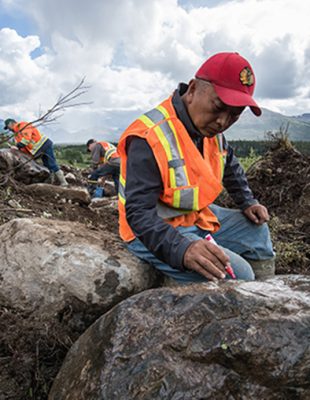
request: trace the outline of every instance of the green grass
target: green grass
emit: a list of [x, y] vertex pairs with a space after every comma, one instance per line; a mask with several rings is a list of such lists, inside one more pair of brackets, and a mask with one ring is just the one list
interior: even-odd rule
[[78, 162], [69, 160], [62, 158], [57, 158], [57, 160], [58, 164], [63, 165], [67, 165], [75, 168], [86, 169], [90, 167], [90, 162]]
[[255, 162], [260, 158], [260, 156], [256, 154], [255, 150], [252, 147], [250, 150], [250, 154], [246, 157], [240, 157], [239, 160], [241, 164], [245, 171]]

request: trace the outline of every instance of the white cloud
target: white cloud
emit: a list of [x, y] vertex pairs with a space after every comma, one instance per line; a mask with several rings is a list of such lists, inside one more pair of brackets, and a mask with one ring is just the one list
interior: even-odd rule
[[12, 29], [5, 28], [0, 31], [0, 85], [0, 89], [2, 94], [1, 101], [2, 104], [9, 104], [19, 100], [19, 99], [28, 97], [28, 90], [32, 90], [32, 84], [35, 79], [40, 76], [41, 71], [36, 65], [30, 57], [30, 53], [40, 45], [40, 39], [36, 36], [29, 36], [26, 38], [22, 38]]
[[[26, 0], [0, 0], [7, 12], [18, 12], [26, 14], [38, 27], [36, 35], [23, 37], [13, 29], [1, 29], [0, 34], [0, 90], [5, 93], [0, 104], [0, 115], [5, 117], [9, 115], [25, 119], [34, 118], [40, 105], [44, 111], [53, 104], [60, 93], [66, 93], [85, 75], [91, 88], [83, 100], [93, 102], [91, 106], [87, 106], [67, 112], [61, 121], [63, 128], [73, 132], [82, 129], [91, 130], [116, 131], [125, 128], [131, 121], [132, 116], [152, 107], [171, 93], [178, 81], [188, 81], [207, 56], [220, 51], [238, 51], [251, 61], [257, 76], [257, 96], [263, 106], [290, 114], [309, 111], [310, 72], [310, 38], [308, 34], [308, 17], [310, 13], [310, 2], [299, 0], [198, 1], [199, 9], [192, 0], [185, 9], [175, 0], [117, 0], [113, 1], [93, 0], [89, 3], [82, 0], [51, 1], [33, 0], [30, 7], [26, 7]], [[31, 53], [40, 47], [42, 55], [33, 59]]]

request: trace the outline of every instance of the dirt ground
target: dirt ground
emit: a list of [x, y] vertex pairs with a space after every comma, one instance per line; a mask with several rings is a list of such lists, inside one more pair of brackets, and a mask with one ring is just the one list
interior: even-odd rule
[[[310, 185], [309, 158], [299, 153], [285, 141], [279, 141], [265, 156], [249, 169], [248, 174], [249, 183], [255, 195], [261, 203], [267, 206], [271, 214], [270, 228], [277, 257], [276, 274], [310, 274], [310, 245], [309, 241], [310, 221]], [[68, 349], [81, 333], [70, 328], [66, 322], [66, 315], [56, 316], [54, 320], [47, 320], [43, 317], [34, 313], [11, 308], [0, 296], [0, 400], [21, 400], [28, 399], [45, 400], [52, 382], [58, 371]], [[50, 199], [35, 198], [25, 192], [22, 184], [11, 181], [8, 185], [0, 188], [0, 225], [16, 217], [39, 217], [81, 222], [90, 229], [99, 230], [101, 229], [118, 232], [117, 209], [107, 208], [93, 210], [88, 207], [65, 203]], [[226, 206], [233, 206], [227, 196], [223, 195], [219, 203]], [[78, 175], [79, 183], [84, 184], [83, 172], [70, 170]]]
[[[43, 200], [40, 196], [35, 197], [31, 194], [25, 191], [25, 187], [22, 183], [11, 180], [9, 185], [5, 187], [0, 187], [0, 225], [12, 219], [25, 217], [29, 218], [34, 217], [38, 217], [71, 221], [80, 222], [93, 229], [103, 229], [118, 233], [118, 211], [109, 207], [109, 212], [103, 208], [92, 209], [91, 207], [78, 205], [67, 202], [62, 202], [58, 199], [48, 198]], [[86, 188], [86, 180], [84, 176], [88, 174], [67, 166], [61, 166], [65, 172], [73, 172], [77, 179], [74, 185], [80, 185]]]
[[266, 157], [251, 168], [248, 172], [248, 177], [250, 185], [259, 201], [267, 206], [272, 218], [270, 224], [271, 232], [274, 245], [277, 256], [276, 272], [279, 274], [310, 274], [310, 211], [310, 158], [303, 155], [297, 151], [286, 142], [284, 142], [268, 153]]
[[[271, 217], [269, 224], [274, 247], [277, 255], [276, 264], [276, 274], [310, 274], [310, 241], [309, 237], [310, 229], [310, 157], [306, 156], [295, 150], [287, 139], [281, 138], [271, 144], [271, 149], [263, 157], [250, 167], [247, 173], [249, 184], [256, 198], [267, 207]], [[219, 203], [224, 206], [233, 207], [233, 203], [225, 194]]]

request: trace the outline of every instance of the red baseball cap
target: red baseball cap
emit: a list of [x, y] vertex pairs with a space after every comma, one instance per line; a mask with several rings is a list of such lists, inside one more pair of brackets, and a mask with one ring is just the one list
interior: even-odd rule
[[218, 96], [224, 104], [231, 106], [249, 106], [256, 116], [260, 116], [262, 112], [260, 108], [255, 101], [252, 96], [254, 92], [255, 84], [255, 76], [251, 66], [248, 61], [235, 52], [222, 52], [214, 55], [204, 62], [195, 75], [196, 78], [202, 79], [211, 82]]

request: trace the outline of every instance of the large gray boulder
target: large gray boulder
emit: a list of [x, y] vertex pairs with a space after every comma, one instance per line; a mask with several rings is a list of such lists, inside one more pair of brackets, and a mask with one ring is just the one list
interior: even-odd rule
[[4, 149], [0, 149], [0, 172], [2, 176], [9, 173], [11, 177], [18, 181], [21, 181], [26, 184], [34, 183], [39, 182], [43, 182], [51, 175], [48, 169], [34, 161], [31, 156], [24, 153], [18, 150]]
[[263, 282], [223, 282], [219, 284], [211, 283], [174, 288], [166, 288], [150, 290], [134, 296], [119, 304], [98, 320], [85, 332], [71, 348], [49, 394], [49, 400], [130, 400], [146, 400], [251, 399], [310, 399], [310, 277], [298, 276], [282, 276]]
[[49, 220], [42, 218], [33, 219], [15, 219], [1, 226], [0, 241], [0, 252], [2, 256], [0, 266], [0, 292], [6, 303], [16, 308], [34, 311], [53, 316], [57, 315], [61, 318], [69, 315], [70, 323], [76, 323], [80, 330], [100, 315], [122, 300], [134, 294], [154, 286], [158, 278], [152, 268], [130, 255], [116, 236], [110, 232], [105, 232], [88, 228], [78, 223]]

